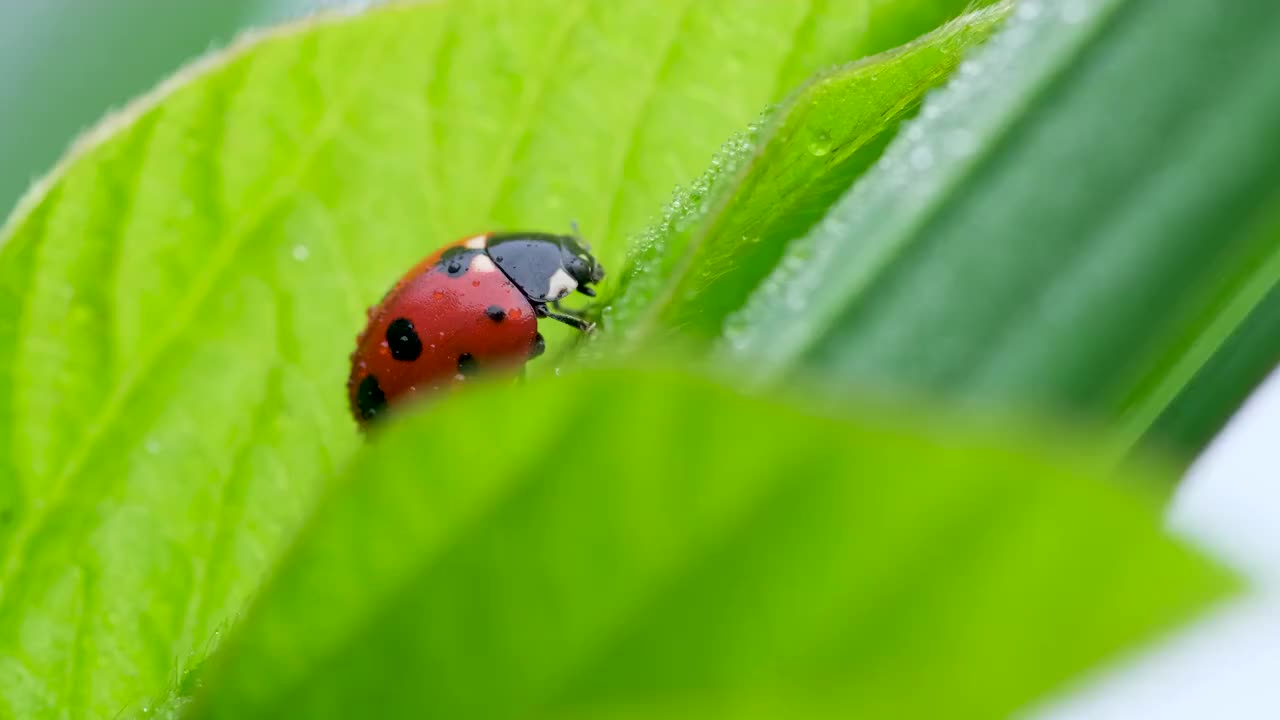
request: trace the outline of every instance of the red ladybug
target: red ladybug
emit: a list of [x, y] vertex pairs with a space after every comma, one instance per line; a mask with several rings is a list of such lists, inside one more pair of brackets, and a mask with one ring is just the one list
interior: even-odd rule
[[388, 405], [465, 380], [476, 371], [517, 366], [544, 352], [544, 340], [537, 330], [537, 318], [550, 317], [588, 333], [595, 326], [558, 306], [559, 301], [574, 291], [594, 297], [591, 286], [602, 279], [605, 271], [576, 237], [538, 233], [491, 233], [463, 239], [444, 247], [415, 266], [393, 286], [378, 305], [370, 309], [366, 327], [358, 336], [347, 386], [352, 413], [362, 427], [383, 413]]

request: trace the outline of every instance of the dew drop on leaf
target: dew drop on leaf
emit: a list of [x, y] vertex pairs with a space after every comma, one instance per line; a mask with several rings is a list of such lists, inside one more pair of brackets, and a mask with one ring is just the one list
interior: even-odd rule
[[816, 157], [821, 157], [827, 155], [831, 150], [831, 136], [826, 130], [817, 132], [808, 146], [808, 151]]

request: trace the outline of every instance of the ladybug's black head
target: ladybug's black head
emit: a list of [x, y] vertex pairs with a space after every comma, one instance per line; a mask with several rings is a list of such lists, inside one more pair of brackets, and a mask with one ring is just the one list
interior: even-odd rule
[[597, 283], [604, 277], [605, 271], [590, 253], [588, 248], [577, 237], [539, 233], [503, 233], [490, 235], [485, 249], [492, 259], [514, 284], [533, 302], [540, 303], [559, 301], [574, 291], [594, 297], [596, 292], [588, 285]]
[[590, 253], [587, 246], [571, 236], [562, 236], [559, 241], [562, 266], [577, 284], [578, 291], [589, 296], [595, 296], [595, 291], [587, 285], [599, 283], [605, 275], [605, 270]]

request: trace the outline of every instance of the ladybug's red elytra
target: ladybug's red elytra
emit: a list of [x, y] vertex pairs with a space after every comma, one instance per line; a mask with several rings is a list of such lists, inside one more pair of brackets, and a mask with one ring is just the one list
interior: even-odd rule
[[575, 291], [594, 298], [593, 284], [600, 283], [605, 270], [575, 236], [523, 233], [489, 233], [465, 238], [445, 246], [415, 266], [395, 284], [378, 305], [369, 309], [367, 325], [358, 336], [347, 387], [351, 411], [362, 428], [382, 414], [392, 404], [460, 382], [478, 370], [518, 366], [544, 352], [544, 341], [537, 329], [537, 318], [549, 317], [589, 333], [595, 326], [559, 305], [559, 301]]

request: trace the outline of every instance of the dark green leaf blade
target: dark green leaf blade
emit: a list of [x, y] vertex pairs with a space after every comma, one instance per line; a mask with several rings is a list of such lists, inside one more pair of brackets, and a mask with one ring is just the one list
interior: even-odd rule
[[[1117, 424], [1116, 452], [1125, 452], [1166, 412], [1205, 403], [1210, 422], [1183, 421], [1186, 431], [1166, 438], [1192, 451], [1205, 443], [1230, 410], [1196, 392], [1238, 400], [1277, 359], [1280, 317], [1263, 299], [1280, 281], [1276, 233], [1257, 231], [1280, 186], [1280, 145], [1272, 122], [1280, 113], [1280, 90], [1269, 69], [1280, 63], [1280, 6], [1266, 0], [1233, 3], [1226, 12], [1213, 5], [1142, 0], [1022, 4], [1016, 17], [934, 101], [933, 117], [920, 120], [810, 235], [792, 248], [781, 269], [730, 326], [727, 347], [762, 378], [779, 378], [803, 368], [863, 385], [941, 395], [972, 403], [1023, 407], [1086, 416]], [[1213, 383], [1188, 384], [1199, 368], [1215, 361], [1214, 347], [1251, 353]], [[1261, 343], [1231, 344], [1225, 341], [1247, 324]]]
[[[352, 716], [526, 717], [687, 715], [985, 717], [1003, 716], [1096, 661], [1181, 617], [1221, 591], [1224, 577], [1164, 536], [1155, 499], [1102, 477], [1086, 452], [1065, 454], [984, 434], [913, 429], [891, 413], [853, 424], [679, 375], [604, 370], [455, 398], [390, 428], [362, 453], [313, 519], [292, 554], [206, 671], [192, 717]], [[501, 419], [526, 415], [529, 408], [582, 429], [571, 444], [508, 428]], [[629, 408], [613, 425], [585, 422], [606, 405]]]

